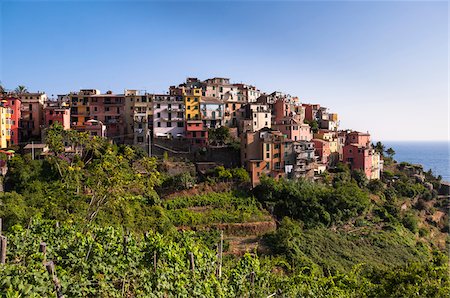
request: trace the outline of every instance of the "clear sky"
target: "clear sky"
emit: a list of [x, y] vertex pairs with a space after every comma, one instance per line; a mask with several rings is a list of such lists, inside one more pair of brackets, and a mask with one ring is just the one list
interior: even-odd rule
[[448, 140], [448, 27], [448, 2], [370, 2], [240, 1], [182, 2], [132, 1], [10, 1], [0, 0], [1, 40], [0, 79], [5, 87], [13, 89], [19, 84], [27, 86], [30, 91], [46, 91], [49, 95], [65, 93], [83, 88], [94, 88], [122, 93], [124, 89], [145, 89], [150, 92], [163, 92], [171, 85], [182, 83], [188, 75], [204, 79], [215, 76], [229, 77], [233, 81], [250, 83], [267, 92], [280, 91], [298, 96], [305, 102], [319, 103], [338, 113], [341, 119], [341, 127], [371, 132], [375, 140]]

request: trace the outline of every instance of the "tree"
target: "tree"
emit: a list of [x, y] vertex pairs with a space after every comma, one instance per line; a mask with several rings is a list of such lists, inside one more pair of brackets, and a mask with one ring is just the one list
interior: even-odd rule
[[6, 92], [6, 91], [2, 83], [0, 81], [0, 94], [5, 94]]
[[19, 94], [23, 94], [28, 92], [27, 88], [24, 86], [23, 85], [19, 85], [15, 90], [16, 93]]
[[384, 145], [379, 141], [374, 145], [373, 146], [374, 148], [376, 152], [377, 152], [382, 156], [384, 156], [385, 149], [385, 145]]
[[387, 153], [388, 157], [392, 159], [396, 152], [395, 151], [393, 148], [388, 148], [385, 152]]
[[228, 127], [222, 126], [221, 127], [214, 129], [210, 129], [208, 133], [209, 139], [211, 143], [222, 144], [228, 143], [231, 137], [230, 132]]
[[311, 121], [305, 120], [304, 122], [310, 126], [313, 133], [317, 133], [319, 129], [319, 126], [317, 120], [313, 120]]
[[367, 186], [368, 182], [369, 182], [365, 173], [361, 170], [353, 170], [351, 173], [352, 178], [354, 179], [360, 188], [363, 188]]

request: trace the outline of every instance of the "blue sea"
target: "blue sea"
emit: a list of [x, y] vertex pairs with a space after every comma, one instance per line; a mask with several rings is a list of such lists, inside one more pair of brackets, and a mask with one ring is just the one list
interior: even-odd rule
[[391, 146], [395, 151], [394, 159], [399, 162], [405, 161], [410, 163], [423, 165], [425, 171], [431, 169], [436, 176], [441, 175], [445, 181], [450, 181], [450, 166], [449, 149], [450, 143], [445, 141], [435, 142], [414, 142], [408, 141], [398, 142], [385, 141], [381, 142], [386, 146], [386, 150]]

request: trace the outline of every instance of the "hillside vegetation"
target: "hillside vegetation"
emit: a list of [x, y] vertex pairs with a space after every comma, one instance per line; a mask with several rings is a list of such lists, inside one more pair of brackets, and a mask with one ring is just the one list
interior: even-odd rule
[[[447, 201], [437, 196], [440, 179], [429, 172], [421, 179], [408, 171], [412, 166], [387, 160], [387, 168], [381, 180], [367, 181], [364, 175], [341, 164], [332, 172], [325, 172], [318, 182], [264, 179], [254, 190], [248, 187], [248, 174], [242, 169], [226, 169], [218, 167], [200, 179], [188, 172], [173, 174], [166, 173], [167, 161], [148, 157], [137, 148], [113, 145], [96, 138], [90, 139], [79, 133], [62, 131], [56, 127], [48, 133], [52, 155], [43, 160], [32, 160], [30, 156], [17, 154], [8, 164], [9, 170], [4, 182], [5, 192], [0, 195], [0, 216], [3, 220], [3, 232], [8, 238], [7, 265], [0, 265], [0, 293], [1, 297], [54, 296], [53, 282], [43, 266], [44, 256], [38, 249], [42, 241], [47, 244], [46, 260], [54, 262], [63, 293], [70, 297], [204, 296], [209, 297], [266, 297], [274, 293], [278, 297], [443, 297], [450, 291], [448, 273], [448, 216], [446, 212]], [[223, 276], [217, 274], [220, 231], [224, 232]], [[82, 145], [83, 150], [72, 156], [65, 156], [60, 145], [63, 141], [76, 147]], [[192, 269], [191, 254], [195, 264]]]

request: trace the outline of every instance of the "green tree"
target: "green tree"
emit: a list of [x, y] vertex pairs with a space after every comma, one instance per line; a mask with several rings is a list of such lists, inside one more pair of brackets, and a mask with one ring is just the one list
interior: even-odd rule
[[363, 188], [366, 187], [369, 182], [369, 181], [364, 171], [360, 170], [353, 170], [351, 173], [352, 178], [355, 180], [359, 187]]
[[214, 144], [226, 144], [230, 141], [231, 137], [229, 128], [225, 126], [221, 126], [221, 127], [214, 129], [209, 129], [208, 134], [209, 141]]
[[240, 167], [241, 168], [235, 168], [231, 169], [231, 172], [233, 180], [239, 183], [246, 183], [250, 182], [250, 177], [248, 173], [244, 168]]
[[379, 141], [374, 145], [373, 146], [376, 152], [380, 153], [381, 156], [384, 156], [385, 149], [385, 145], [383, 144]]
[[16, 86], [15, 92], [18, 94], [23, 94], [28, 92], [27, 88], [25, 86], [21, 85], [20, 84], [17, 88]]
[[394, 156], [396, 152], [395, 151], [393, 148], [389, 148], [385, 151], [388, 156], [388, 157], [392, 159]]

